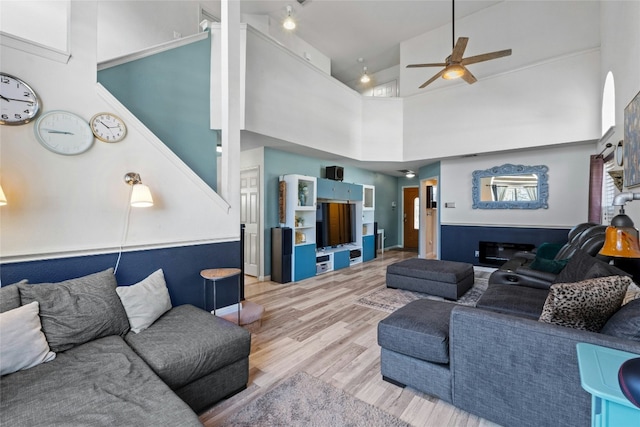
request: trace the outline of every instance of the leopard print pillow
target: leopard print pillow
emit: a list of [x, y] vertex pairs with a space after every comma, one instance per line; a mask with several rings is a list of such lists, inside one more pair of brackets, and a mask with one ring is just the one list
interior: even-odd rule
[[552, 285], [542, 311], [539, 321], [577, 329], [599, 332], [607, 321], [620, 307], [625, 296], [627, 288], [633, 281], [627, 276], [609, 276], [590, 279], [574, 283], [560, 283]]

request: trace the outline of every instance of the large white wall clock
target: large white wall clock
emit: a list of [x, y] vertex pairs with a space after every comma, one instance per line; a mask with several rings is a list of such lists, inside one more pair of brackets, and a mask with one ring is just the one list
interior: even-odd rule
[[55, 153], [65, 155], [76, 155], [87, 151], [92, 145], [94, 141], [94, 136], [88, 122], [83, 119], [79, 116], [70, 112], [57, 110], [44, 113], [37, 119], [34, 129], [38, 141], [47, 149]]
[[4, 73], [0, 73], [0, 102], [1, 106], [0, 115], [0, 124], [5, 125], [19, 125], [28, 123], [37, 115], [40, 107], [39, 99], [34, 90], [26, 83], [20, 79], [11, 75]]

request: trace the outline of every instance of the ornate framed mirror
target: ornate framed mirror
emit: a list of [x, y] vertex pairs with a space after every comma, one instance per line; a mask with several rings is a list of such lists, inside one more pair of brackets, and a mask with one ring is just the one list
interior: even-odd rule
[[474, 209], [548, 209], [548, 167], [544, 165], [527, 166], [522, 165], [505, 164], [484, 170], [475, 170], [472, 175], [472, 196]]

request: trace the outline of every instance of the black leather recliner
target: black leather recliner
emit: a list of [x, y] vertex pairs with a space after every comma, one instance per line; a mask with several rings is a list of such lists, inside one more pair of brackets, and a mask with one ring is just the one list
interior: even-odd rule
[[[535, 253], [517, 253], [515, 257], [504, 264], [489, 277], [489, 284], [508, 284], [525, 286], [537, 288], [548, 289], [555, 279], [557, 274], [532, 269], [530, 266], [535, 258]], [[581, 249], [594, 257], [598, 257], [598, 253], [604, 244], [606, 226], [589, 223], [582, 223], [572, 228], [568, 234], [568, 241], [559, 251], [554, 259], [559, 260], [568, 259], [574, 254], [577, 249]]]

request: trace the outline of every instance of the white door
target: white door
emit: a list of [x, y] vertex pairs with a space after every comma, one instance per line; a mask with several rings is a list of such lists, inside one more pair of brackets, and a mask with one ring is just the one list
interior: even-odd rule
[[258, 277], [259, 272], [259, 249], [260, 245], [259, 222], [260, 203], [259, 196], [259, 167], [241, 171], [241, 223], [245, 224], [244, 249], [244, 264], [245, 274]]

